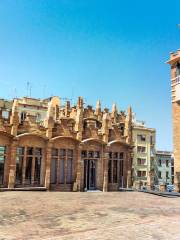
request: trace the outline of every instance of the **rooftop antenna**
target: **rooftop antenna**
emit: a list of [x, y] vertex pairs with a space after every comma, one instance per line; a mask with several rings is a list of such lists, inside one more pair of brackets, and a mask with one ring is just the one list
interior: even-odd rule
[[26, 96], [28, 97], [29, 90], [30, 84], [28, 80], [27, 85], [27, 90], [26, 88], [27, 92]]
[[14, 91], [14, 98], [17, 98], [17, 90], [15, 86]]
[[31, 98], [31, 93], [32, 87], [30, 84], [29, 95]]

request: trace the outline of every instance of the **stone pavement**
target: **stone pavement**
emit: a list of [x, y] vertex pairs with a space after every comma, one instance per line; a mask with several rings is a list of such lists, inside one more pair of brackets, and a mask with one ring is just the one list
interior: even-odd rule
[[0, 240], [41, 240], [110, 240], [122, 239], [124, 240], [131, 239], [129, 240], [144, 239], [148, 240], [155, 239], [157, 240], [174, 239], [180, 240], [180, 198], [165, 198], [144, 193], [132, 192], [114, 192], [104, 193], [100, 192], [86, 193], [76, 193], [70, 192], [66, 193], [58, 192], [0, 192]]

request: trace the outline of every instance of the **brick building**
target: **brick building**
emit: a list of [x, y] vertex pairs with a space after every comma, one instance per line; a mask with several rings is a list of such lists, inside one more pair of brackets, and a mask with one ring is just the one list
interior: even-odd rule
[[174, 182], [176, 191], [180, 192], [180, 50], [179, 50], [175, 53], [171, 53], [170, 55], [170, 59], [168, 62], [171, 66], [171, 85], [172, 103], [173, 123], [173, 131], [174, 157]]
[[132, 185], [131, 179], [132, 157], [132, 111], [129, 106], [127, 113], [123, 112], [119, 112], [114, 104], [110, 113], [107, 109], [101, 110], [101, 105], [99, 100], [94, 110], [91, 106], [84, 107], [83, 99], [80, 96], [76, 106], [71, 106], [68, 100], [63, 107], [58, 97], [52, 97], [48, 99], [35, 99], [27, 98], [15, 99], [11, 101], [0, 100], [0, 187], [16, 188], [21, 187], [30, 187], [43, 186], [50, 190], [69, 191], [82, 191], [98, 189], [105, 191], [117, 190], [121, 187], [128, 187]]

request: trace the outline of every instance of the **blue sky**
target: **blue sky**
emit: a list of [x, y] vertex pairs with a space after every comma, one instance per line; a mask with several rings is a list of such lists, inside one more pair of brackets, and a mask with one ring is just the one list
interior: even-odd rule
[[27, 82], [31, 83], [32, 90], [31, 97], [47, 97], [51, 95], [58, 95], [63, 98], [68, 97], [76, 101], [77, 96], [83, 96], [88, 104], [95, 105], [97, 99], [101, 98], [102, 106], [111, 108], [112, 103], [116, 103], [121, 111], [131, 105], [139, 120], [144, 120], [149, 127], [157, 128], [157, 148], [165, 150], [172, 150], [172, 142], [171, 102], [170, 91], [170, 68], [165, 62], [169, 56], [169, 52], [180, 48], [180, 30], [177, 26], [180, 21], [179, 11], [180, 7], [180, 2], [176, 0], [172, 2], [160, 0], [143, 1], [99, 0], [37, 0], [0, 0], [0, 98], [7, 98], [25, 96], [27, 92]]

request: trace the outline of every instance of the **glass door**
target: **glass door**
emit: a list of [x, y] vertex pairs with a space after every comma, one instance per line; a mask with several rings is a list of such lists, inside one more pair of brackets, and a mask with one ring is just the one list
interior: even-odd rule
[[95, 190], [96, 188], [96, 160], [84, 160], [84, 187], [85, 191], [90, 190]]

